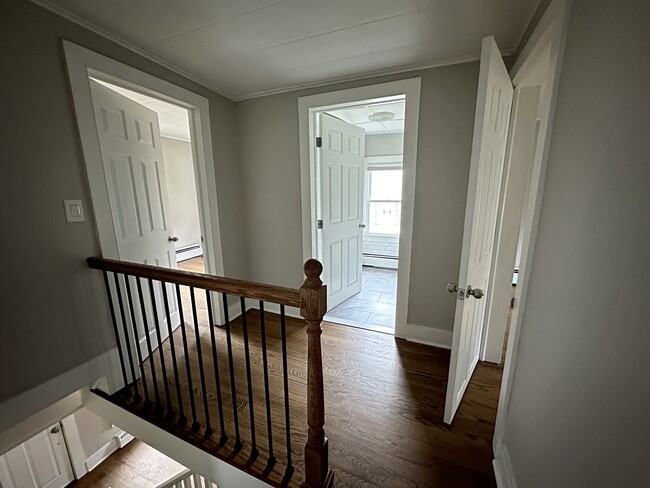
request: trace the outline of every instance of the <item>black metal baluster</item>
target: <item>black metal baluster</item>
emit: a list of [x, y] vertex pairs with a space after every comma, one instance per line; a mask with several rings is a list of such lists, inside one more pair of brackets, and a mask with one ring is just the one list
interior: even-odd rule
[[198, 429], [200, 425], [197, 420], [196, 409], [191, 374], [190, 358], [189, 356], [187, 338], [185, 327], [184, 314], [182, 303], [182, 299], [180, 291], [180, 285], [176, 284], [176, 294], [179, 305], [179, 309], [181, 324], [182, 341], [184, 350], [186, 371], [188, 384], [188, 388], [190, 396], [191, 413], [193, 422], [191, 429], [194, 430]]
[[107, 271], [103, 270], [104, 281], [108, 299], [112, 323], [117, 345], [120, 364], [124, 383], [124, 392], [130, 396], [130, 391], [128, 388], [128, 382], [124, 360], [117, 324], [113, 301], [108, 278]]
[[205, 414], [206, 426], [205, 436], [207, 437], [213, 434], [213, 430], [211, 427], [208, 406], [206, 385], [203, 361], [201, 344], [200, 341], [200, 334], [196, 306], [194, 287], [190, 287], [190, 291], [195, 333], [200, 376], [203, 395], [203, 402]]
[[174, 374], [179, 412], [179, 423], [184, 424], [187, 420], [184, 414], [183, 402], [179, 378], [174, 339], [169, 306], [169, 302], [167, 294], [167, 284], [161, 281], [163, 300], [169, 336], [173, 370]]
[[118, 275], [115, 272], [113, 275], [118, 299], [118, 303], [122, 325], [129, 363], [132, 380], [135, 394], [134, 398], [134, 402], [138, 402], [141, 400], [135, 376], [135, 370], [133, 362], [133, 355], [131, 350], [128, 330], [127, 326], [121, 287], [120, 287]]
[[238, 418], [238, 412], [236, 394], [235, 374], [234, 371], [232, 347], [231, 330], [228, 314], [228, 307], [227, 296], [224, 292], [222, 295], [223, 299], [224, 314], [227, 340], [227, 345], [229, 366], [231, 386], [231, 390], [233, 410], [233, 416], [235, 431], [235, 450], [239, 450], [242, 446], [239, 429]]
[[251, 445], [252, 443], [251, 454], [252, 457], [257, 457], [258, 453], [256, 446], [255, 421], [253, 396], [249, 346], [245, 301], [245, 297], [240, 297], [240, 301], [242, 322], [242, 330], [244, 339], [245, 355], [246, 368], [248, 391], [249, 408], [251, 431]]
[[288, 371], [287, 349], [286, 332], [286, 325], [285, 306], [280, 304], [281, 328], [282, 356], [283, 370], [284, 395], [285, 405], [285, 421], [286, 437], [287, 459], [288, 464], [284, 475], [288, 477], [293, 473], [294, 469], [292, 464], [291, 441], [290, 418]]
[[154, 392], [154, 395], [156, 403], [156, 409], [162, 409], [162, 405], [161, 405], [156, 373], [151, 342], [146, 311], [140, 277], [136, 279], [137, 288], [143, 321], [143, 327], [144, 329], [148, 355], [149, 364], [152, 372]]
[[162, 339], [156, 301], [155, 299], [155, 295], [152, 278], [149, 278], [148, 280], [154, 320], [154, 324], [158, 343], [158, 348], [159, 356], [163, 378], [163, 383], [166, 395], [168, 412], [167, 415], [169, 417], [173, 416], [172, 404], [169, 389], [166, 367], [164, 359], [164, 355]]
[[260, 329], [263, 359], [263, 370], [265, 394], [267, 425], [269, 455], [268, 464], [270, 466], [275, 464], [276, 460], [274, 456], [271, 412], [270, 397], [268, 371], [268, 364], [266, 342], [264, 307], [264, 303], [261, 299], [259, 302], [260, 320]]
[[210, 291], [205, 290], [208, 316], [208, 323], [210, 331], [215, 379], [218, 405], [218, 410], [220, 429], [220, 438], [219, 443], [224, 444], [227, 442], [228, 438], [225, 432], [222, 397], [220, 381], [220, 375], [218, 361], [218, 353], [217, 346], [212, 319], [213, 318]]
[[133, 325], [135, 342], [135, 346], [137, 357], [142, 378], [142, 383], [145, 401], [146, 405], [150, 403], [148, 388], [142, 356], [140, 348], [140, 341], [138, 333], [138, 328], [136, 322], [135, 312], [131, 290], [129, 276], [125, 274], [125, 280], [127, 296], [127, 301], [131, 319]]

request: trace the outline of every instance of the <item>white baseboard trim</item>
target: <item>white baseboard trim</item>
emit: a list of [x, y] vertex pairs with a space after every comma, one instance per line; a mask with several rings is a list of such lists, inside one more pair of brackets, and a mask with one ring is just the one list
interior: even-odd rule
[[419, 325], [413, 324], [407, 324], [405, 330], [405, 340], [445, 349], [451, 349], [452, 343], [452, 331]]
[[119, 448], [118, 446], [117, 439], [113, 438], [92, 455], [86, 459], [85, 464], [87, 471], [90, 472], [105, 460]]
[[120, 449], [124, 447], [133, 440], [134, 440], [134, 436], [123, 430], [121, 430], [114, 436], [117, 444]]
[[[235, 302], [237, 303], [229, 304], [228, 309], [228, 317], [231, 321], [241, 316], [242, 314], [240, 301]], [[285, 311], [286, 316], [302, 320], [303, 319], [300, 314], [298, 308], [286, 306]], [[246, 298], [245, 303], [245, 311], [254, 310], [259, 310], [259, 301], [257, 300]], [[272, 303], [265, 302], [264, 307], [266, 312], [277, 314], [280, 315], [280, 305]]]
[[517, 488], [517, 487], [509, 455], [505, 446], [500, 440], [495, 443], [495, 457], [493, 461], [493, 467], [498, 488]]

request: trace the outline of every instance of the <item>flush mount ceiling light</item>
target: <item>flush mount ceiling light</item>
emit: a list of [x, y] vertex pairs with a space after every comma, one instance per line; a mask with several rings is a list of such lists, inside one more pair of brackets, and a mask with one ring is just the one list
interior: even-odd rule
[[374, 122], [385, 122], [393, 120], [395, 116], [395, 113], [388, 111], [383, 111], [381, 112], [377, 112], [373, 113], [368, 116], [369, 121]]

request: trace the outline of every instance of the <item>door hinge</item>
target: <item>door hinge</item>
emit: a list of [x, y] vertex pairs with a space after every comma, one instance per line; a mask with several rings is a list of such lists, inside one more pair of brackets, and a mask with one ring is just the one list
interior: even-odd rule
[[321, 148], [322, 146], [322, 137], [316, 137], [316, 146], [317, 148]]
[[319, 219], [317, 222], [317, 228], [319, 229], [323, 229], [323, 220]]

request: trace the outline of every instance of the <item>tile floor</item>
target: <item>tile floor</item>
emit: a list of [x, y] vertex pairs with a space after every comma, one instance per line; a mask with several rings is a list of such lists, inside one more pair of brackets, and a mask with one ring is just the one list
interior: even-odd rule
[[340, 319], [354, 323], [348, 325], [365, 325], [371, 329], [392, 333], [394, 325], [397, 278], [397, 271], [394, 270], [364, 266], [362, 276], [363, 282], [362, 291], [328, 312], [326, 317], [335, 322]]

